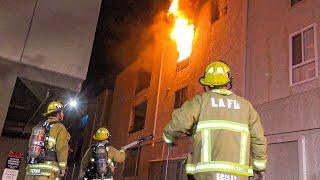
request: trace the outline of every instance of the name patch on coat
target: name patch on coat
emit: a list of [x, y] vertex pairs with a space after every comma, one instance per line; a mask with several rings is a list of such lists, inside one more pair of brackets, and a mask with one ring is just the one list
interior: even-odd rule
[[212, 98], [211, 99], [212, 108], [213, 107], [226, 108], [239, 110], [240, 108], [240, 103], [236, 100], [232, 99]]
[[237, 176], [232, 175], [228, 174], [218, 173], [216, 175], [216, 179], [219, 180], [237, 180]]

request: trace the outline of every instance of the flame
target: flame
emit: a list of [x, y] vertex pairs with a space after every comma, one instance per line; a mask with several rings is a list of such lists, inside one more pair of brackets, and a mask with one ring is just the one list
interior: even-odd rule
[[174, 18], [174, 27], [170, 35], [171, 39], [173, 39], [176, 43], [178, 52], [179, 52], [178, 62], [180, 62], [186, 59], [191, 55], [192, 51], [192, 47], [194, 36], [194, 26], [191, 20], [190, 20], [184, 16], [182, 12], [179, 8], [179, 0], [173, 0], [170, 7], [168, 11], [168, 16], [173, 16]]

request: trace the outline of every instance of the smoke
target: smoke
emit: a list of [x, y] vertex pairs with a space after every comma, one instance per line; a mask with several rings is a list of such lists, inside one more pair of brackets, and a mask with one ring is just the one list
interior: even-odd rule
[[[162, 48], [161, 42], [169, 37], [170, 31], [173, 22], [169, 21], [167, 16], [167, 12], [171, 2], [170, 0], [159, 1], [149, 0], [130, 1], [126, 0], [120, 0], [118, 6], [121, 9], [117, 10], [113, 9], [115, 14], [107, 16], [107, 25], [104, 29], [107, 31], [105, 44], [107, 55], [112, 63], [122, 70], [137, 59], [145, 59], [145, 63], [152, 62], [151, 59], [154, 59], [152, 51], [153, 52]], [[195, 9], [198, 4], [199, 0], [180, 0], [180, 7], [188, 18], [194, 19], [194, 15]]]
[[[105, 46], [108, 60], [113, 64], [120, 70], [126, 67], [133, 62], [138, 59], [140, 53], [148, 46], [154, 42], [156, 34], [156, 30], [154, 25], [159, 19], [159, 14], [163, 14], [162, 12], [168, 7], [170, 2], [168, 1], [138, 0], [139, 2], [135, 1], [121, 0], [117, 1], [116, 10], [114, 3], [110, 8], [112, 7], [111, 14], [107, 15], [106, 19], [105, 30], [106, 34], [105, 42]], [[106, 13], [111, 13], [108, 9]]]
[[[160, 51], [162, 47], [161, 43], [163, 39], [167, 39], [169, 35], [172, 23], [167, 16], [167, 11], [171, 3], [170, 0], [115, 0], [104, 0], [102, 2], [92, 53], [87, 80], [85, 83], [88, 86], [86, 91], [98, 94], [105, 89], [113, 89], [115, 83], [116, 75], [118, 74], [136, 60], [141, 59], [145, 59], [145, 69], [150, 69], [152, 62], [156, 57], [154, 57], [154, 51]], [[180, 0], [182, 7], [187, 12], [183, 12], [192, 19], [195, 5], [200, 0]]]

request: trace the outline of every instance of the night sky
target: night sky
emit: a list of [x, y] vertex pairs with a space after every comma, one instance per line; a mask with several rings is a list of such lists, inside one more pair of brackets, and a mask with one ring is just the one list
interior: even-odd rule
[[147, 32], [149, 27], [154, 23], [154, 19], [158, 14], [167, 10], [170, 4], [170, 1], [149, 0], [103, 0], [101, 6], [100, 13], [95, 36], [87, 78], [83, 86], [83, 90], [86, 94], [95, 96], [102, 92], [105, 89], [113, 89], [116, 77], [117, 74], [130, 64], [136, 60], [138, 54], [143, 48], [147, 44], [154, 40], [154, 36]]

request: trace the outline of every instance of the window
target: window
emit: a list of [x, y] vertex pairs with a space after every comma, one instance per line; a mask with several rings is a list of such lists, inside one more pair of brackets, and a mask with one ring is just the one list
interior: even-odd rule
[[139, 70], [137, 76], [137, 81], [135, 93], [136, 94], [145, 89], [149, 87], [151, 78], [151, 74], [150, 73], [143, 70]]
[[302, 1], [303, 0], [291, 0], [291, 6], [293, 6], [298, 3]]
[[212, 12], [211, 17], [211, 23], [213, 23], [219, 19], [219, 9], [217, 0], [212, 0], [211, 3], [211, 14]]
[[318, 68], [317, 53], [316, 44], [315, 25], [311, 25], [304, 29], [291, 35], [290, 36], [290, 85], [295, 84], [307, 81], [318, 77]]
[[140, 104], [134, 107], [133, 112], [132, 122], [130, 128], [129, 132], [130, 134], [136, 132], [140, 131], [140, 130], [144, 129], [146, 115], [147, 107], [147, 101], [145, 101]]
[[177, 72], [181, 71], [189, 66], [189, 60], [188, 59], [178, 62], [176, 68], [176, 72]]
[[180, 108], [182, 105], [187, 99], [187, 87], [183, 87], [185, 88], [180, 89], [175, 92], [175, 103], [174, 108]]
[[124, 177], [133, 177], [137, 175], [139, 165], [140, 155], [140, 147], [135, 148], [129, 149], [126, 152], [125, 165], [123, 175], [124, 173]]
[[[167, 175], [167, 178], [168, 179], [175, 179], [180, 180], [187, 179], [187, 175], [185, 173], [185, 168], [184, 164], [185, 164], [184, 159], [175, 159], [173, 160], [168, 160], [168, 162], [165, 161], [167, 160], [155, 160], [150, 162], [148, 177], [149, 180], [154, 180], [165, 179]], [[167, 174], [166, 173], [166, 168], [167, 170]], [[166, 167], [167, 165], [167, 169]]]

